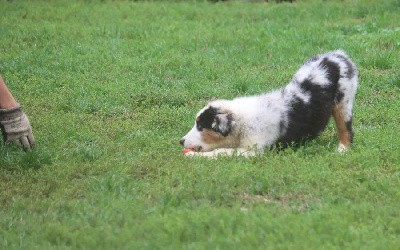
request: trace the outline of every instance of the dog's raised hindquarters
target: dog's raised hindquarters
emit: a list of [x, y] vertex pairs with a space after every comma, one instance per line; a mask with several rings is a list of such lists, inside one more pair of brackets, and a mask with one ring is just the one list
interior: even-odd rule
[[253, 156], [275, 146], [283, 147], [317, 137], [326, 127], [331, 116], [334, 117], [339, 137], [338, 151], [345, 151], [353, 141], [352, 118], [352, 111], [358, 83], [358, 72], [355, 65], [343, 51], [337, 50], [311, 58], [297, 71], [292, 80], [287, 86], [279, 90], [257, 96], [241, 97], [231, 100], [219, 100], [211, 102], [198, 112], [194, 126], [179, 142], [185, 148], [195, 148], [198, 152], [191, 152], [184, 155], [191, 156], [201, 156], [214, 157], [220, 155], [234, 155]]

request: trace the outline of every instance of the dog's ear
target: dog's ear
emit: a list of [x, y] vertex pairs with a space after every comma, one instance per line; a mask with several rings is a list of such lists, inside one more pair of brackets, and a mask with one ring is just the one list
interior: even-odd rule
[[197, 128], [200, 132], [204, 128], [211, 129], [225, 137], [230, 133], [235, 123], [232, 113], [224, 111], [218, 108], [213, 106], [208, 106], [210, 107], [205, 108], [196, 119]]
[[217, 132], [226, 137], [227, 136], [228, 136], [232, 129], [235, 124], [235, 122], [231, 113], [224, 113], [220, 114], [216, 114], [215, 117], [215, 118], [212, 124], [212, 129]]

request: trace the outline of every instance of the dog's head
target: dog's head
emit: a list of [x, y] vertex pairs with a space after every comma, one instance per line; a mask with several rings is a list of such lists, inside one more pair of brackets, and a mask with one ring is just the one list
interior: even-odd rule
[[226, 109], [211, 103], [205, 107], [198, 113], [196, 117], [195, 124], [191, 130], [180, 140], [180, 144], [185, 148], [194, 148], [201, 151], [210, 151], [214, 149], [222, 146], [226, 144], [230, 137], [235, 124], [233, 114]]

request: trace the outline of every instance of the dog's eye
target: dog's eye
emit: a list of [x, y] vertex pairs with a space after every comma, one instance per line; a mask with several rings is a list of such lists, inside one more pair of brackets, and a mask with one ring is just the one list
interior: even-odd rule
[[196, 122], [196, 127], [198, 131], [202, 131], [203, 128], [199, 122]]

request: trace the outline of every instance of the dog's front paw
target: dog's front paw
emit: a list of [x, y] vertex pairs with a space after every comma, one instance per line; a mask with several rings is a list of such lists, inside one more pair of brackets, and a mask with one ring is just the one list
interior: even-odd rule
[[190, 151], [186, 153], [185, 152], [184, 156], [189, 157], [194, 157], [199, 156], [199, 152], [191, 151]]
[[200, 152], [190, 151], [192, 152], [188, 152], [184, 154], [187, 157], [200, 157], [215, 158], [216, 156], [216, 154], [211, 151], [212, 152]]

